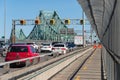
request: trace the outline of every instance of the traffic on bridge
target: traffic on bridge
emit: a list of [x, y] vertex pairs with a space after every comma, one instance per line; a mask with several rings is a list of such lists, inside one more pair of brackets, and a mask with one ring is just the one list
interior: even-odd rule
[[[0, 22], [0, 26], [5, 26], [0, 29], [0, 37], [1, 35], [0, 42], [0, 80], [120, 80], [120, 53], [119, 46], [120, 48], [119, 39], [120, 39], [119, 34], [120, 31], [119, 26], [119, 14], [120, 12], [119, 7], [120, 1], [116, 0], [112, 1], [113, 0], [71, 0], [71, 2], [65, 1], [61, 0], [61, 1], [50, 0], [41, 1], [35, 0], [23, 1], [25, 0], [17, 1], [11, 0], [11, 2], [7, 0], [0, 0], [0, 9], [3, 14], [0, 14], [1, 19]], [[35, 15], [36, 12], [39, 15]]]

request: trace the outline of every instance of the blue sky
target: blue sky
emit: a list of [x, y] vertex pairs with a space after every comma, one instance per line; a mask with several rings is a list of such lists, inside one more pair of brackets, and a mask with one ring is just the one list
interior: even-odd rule
[[[12, 19], [35, 19], [37, 15], [38, 17], [40, 10], [57, 11], [57, 12], [61, 19], [69, 18], [80, 19], [82, 16], [82, 10], [80, 6], [77, 1], [78, 0], [6, 0], [6, 38], [9, 38], [11, 32], [12, 26]], [[3, 36], [4, 36], [4, 0], [0, 0], [0, 37]], [[82, 29], [80, 25], [79, 26], [75, 25], [72, 25], [68, 27], [74, 27], [76, 29]]]

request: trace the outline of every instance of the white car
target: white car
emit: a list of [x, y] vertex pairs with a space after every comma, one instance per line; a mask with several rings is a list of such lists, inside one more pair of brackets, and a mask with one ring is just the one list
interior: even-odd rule
[[33, 43], [28, 43], [26, 44], [31, 45], [37, 50], [39, 49], [39, 47], [36, 43], [35, 45], [35, 42], [31, 42]]
[[41, 52], [46, 51], [52, 52], [52, 46], [53, 48], [52, 43], [42, 43], [41, 50]]
[[67, 44], [61, 43], [58, 43], [54, 44], [52, 51], [53, 49], [53, 53], [66, 54], [68, 50], [67, 46], [65, 45]]

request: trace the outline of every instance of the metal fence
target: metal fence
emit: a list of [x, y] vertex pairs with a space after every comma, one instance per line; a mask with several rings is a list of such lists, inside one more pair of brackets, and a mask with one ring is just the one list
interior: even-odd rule
[[120, 0], [78, 0], [78, 1], [81, 5], [92, 26], [96, 32], [100, 40], [104, 47], [102, 50], [103, 54], [103, 58], [106, 74], [107, 80], [120, 80], [120, 35], [119, 37], [120, 31], [120, 7], [119, 9], [120, 5]]

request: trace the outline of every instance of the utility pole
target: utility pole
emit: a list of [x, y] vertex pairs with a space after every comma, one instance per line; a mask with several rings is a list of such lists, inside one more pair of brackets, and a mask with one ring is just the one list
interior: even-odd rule
[[66, 42], [68, 42], [68, 28], [66, 28]]
[[15, 29], [15, 20], [12, 20], [12, 35], [11, 42], [14, 43], [16, 42], [16, 38]]
[[85, 42], [84, 31], [84, 11], [82, 11], [82, 18], [83, 20], [82, 29], [83, 41], [83, 47], [85, 47]]
[[91, 38], [90, 36], [91, 40], [91, 46], [92, 44], [92, 31], [93, 33], [92, 27], [90, 27], [91, 31]]

